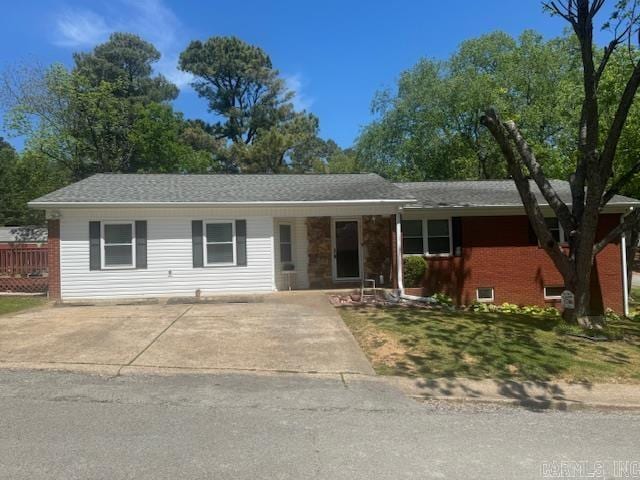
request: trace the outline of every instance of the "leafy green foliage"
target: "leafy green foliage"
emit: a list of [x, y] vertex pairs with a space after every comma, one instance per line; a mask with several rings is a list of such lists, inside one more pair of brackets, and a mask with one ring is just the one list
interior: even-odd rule
[[95, 47], [93, 51], [88, 53], [74, 53], [75, 66], [74, 72], [85, 78], [91, 87], [98, 87], [101, 83], [105, 82], [118, 86], [114, 93], [119, 97], [126, 98], [134, 102], [162, 102], [175, 99], [178, 94], [178, 88], [161, 75], [152, 76], [152, 65], [160, 59], [160, 52], [151, 44], [145, 41], [135, 34], [118, 32], [112, 34], [108, 41]]
[[577, 96], [579, 92], [580, 70], [572, 40], [564, 38], [546, 41], [534, 31], [526, 31], [517, 40], [500, 31], [463, 42], [455, 53], [446, 61], [424, 59], [400, 75], [396, 93], [389, 90], [378, 93], [373, 102], [374, 122], [365, 128], [357, 143], [358, 159], [367, 170], [380, 172], [389, 178], [418, 180], [433, 179], [505, 178], [506, 166], [490, 135], [480, 123], [480, 117], [487, 106], [497, 106], [507, 117], [516, 119], [552, 177], [563, 176], [571, 159], [570, 149], [576, 129]]
[[421, 284], [427, 268], [427, 264], [425, 260], [422, 256], [408, 256], [403, 259], [403, 275], [406, 287], [419, 287]]
[[331, 146], [318, 138], [319, 122], [315, 116], [306, 112], [296, 112], [292, 103], [294, 93], [288, 90], [283, 80], [264, 51], [235, 37], [212, 37], [205, 41], [193, 41], [180, 56], [180, 69], [195, 75], [193, 87], [208, 104], [209, 110], [221, 119], [212, 125], [213, 136], [226, 141], [225, 148], [218, 151], [222, 162], [229, 171], [275, 173], [283, 171], [305, 172], [323, 170], [328, 161], [325, 154]]
[[452, 306], [453, 304], [453, 299], [448, 295], [444, 293], [439, 292], [432, 295], [431, 298], [437, 302], [439, 304], [447, 306]]
[[540, 316], [559, 317], [560, 313], [555, 307], [542, 307], [534, 305], [526, 306], [521, 306], [509, 303], [505, 303], [498, 305], [482, 302], [475, 302], [469, 306], [469, 311], [484, 313], [507, 313]]

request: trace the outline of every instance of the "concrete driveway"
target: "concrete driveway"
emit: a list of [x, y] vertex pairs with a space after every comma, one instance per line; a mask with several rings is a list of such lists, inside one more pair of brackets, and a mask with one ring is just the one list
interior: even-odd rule
[[322, 293], [295, 292], [264, 296], [263, 303], [229, 304], [107, 306], [87, 306], [48, 308], [0, 318], [0, 366], [11, 367], [41, 368], [45, 367], [94, 369], [101, 371], [120, 372], [124, 369], [162, 368], [195, 370], [220, 369], [333, 373], [350, 373], [373, 374], [373, 370], [339, 315]]

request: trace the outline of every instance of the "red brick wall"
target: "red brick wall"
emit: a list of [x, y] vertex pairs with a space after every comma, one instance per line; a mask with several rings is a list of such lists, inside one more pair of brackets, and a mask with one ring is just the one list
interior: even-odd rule
[[[428, 267], [423, 284], [425, 295], [444, 291], [460, 304], [469, 304], [475, 301], [477, 287], [494, 287], [495, 304], [506, 302], [527, 305], [556, 305], [554, 301], [544, 300], [543, 286], [562, 286], [562, 278], [543, 249], [536, 245], [530, 245], [528, 221], [527, 216], [497, 216], [493, 217], [462, 217], [462, 256], [450, 258], [428, 258]], [[623, 312], [623, 290], [620, 243], [609, 245], [597, 256], [592, 281], [592, 303], [604, 305], [618, 312]], [[608, 214], [601, 217], [599, 236], [603, 235], [620, 222], [620, 215]]]
[[60, 277], [60, 220], [47, 220], [48, 228], [48, 268], [49, 272], [48, 276], [49, 286], [49, 297], [54, 300], [61, 300]]

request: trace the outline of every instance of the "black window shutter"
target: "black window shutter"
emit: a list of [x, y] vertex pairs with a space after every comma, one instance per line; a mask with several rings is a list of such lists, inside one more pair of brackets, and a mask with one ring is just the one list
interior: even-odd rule
[[101, 231], [100, 222], [96, 221], [90, 221], [89, 224], [89, 230], [90, 266], [89, 264], [90, 270], [101, 270]]
[[532, 226], [530, 221], [528, 219], [527, 223], [528, 227], [528, 244], [531, 245], [538, 245], [538, 239], [536, 234]]
[[462, 256], [462, 217], [452, 217], [451, 221], [452, 225], [452, 236], [453, 252], [454, 256]]
[[194, 268], [203, 267], [203, 220], [192, 220], [192, 246], [193, 266]]
[[136, 263], [136, 268], [145, 269], [147, 268], [147, 221], [135, 221]]
[[247, 254], [246, 247], [247, 249], [246, 228], [246, 220], [236, 220], [235, 224], [236, 244], [236, 258], [238, 266], [247, 266]]

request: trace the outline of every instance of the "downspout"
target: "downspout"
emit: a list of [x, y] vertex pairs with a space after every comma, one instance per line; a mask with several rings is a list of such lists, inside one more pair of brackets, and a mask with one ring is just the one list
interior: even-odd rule
[[404, 295], [403, 268], [402, 255], [402, 237], [401, 218], [401, 214], [402, 208], [398, 208], [398, 211], [396, 215], [396, 251], [397, 283], [400, 296]]
[[[629, 315], [629, 307], [628, 284], [628, 276], [627, 259], [626, 238], [626, 234], [624, 231], [621, 236], [622, 263], [623, 285], [623, 305], [624, 315], [627, 316]], [[624, 216], [621, 219], [623, 222]]]

